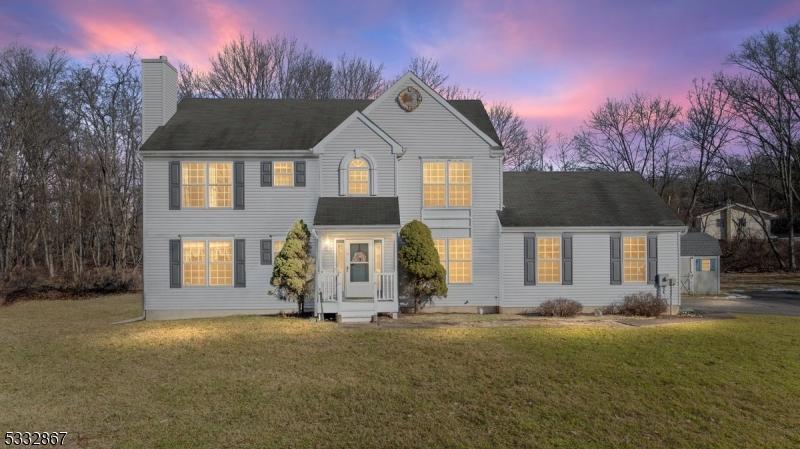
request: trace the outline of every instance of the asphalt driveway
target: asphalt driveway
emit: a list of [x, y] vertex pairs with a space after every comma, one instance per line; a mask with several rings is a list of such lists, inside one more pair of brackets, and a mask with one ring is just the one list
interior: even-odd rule
[[729, 314], [733, 313], [764, 314], [795, 316], [800, 316], [800, 291], [775, 289], [764, 289], [760, 290], [736, 291], [726, 297], [698, 297], [682, 296], [682, 310], [692, 309], [705, 314]]

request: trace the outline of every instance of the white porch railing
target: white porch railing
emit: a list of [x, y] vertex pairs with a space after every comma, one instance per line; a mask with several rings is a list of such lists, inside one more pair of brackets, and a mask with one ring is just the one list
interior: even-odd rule
[[397, 297], [397, 292], [396, 277], [395, 273], [375, 273], [375, 290], [374, 299], [377, 301], [394, 301]]
[[[315, 303], [321, 302], [340, 302], [345, 299], [344, 281], [340, 273], [328, 271], [324, 271], [316, 273], [316, 288]], [[397, 301], [398, 293], [397, 277], [395, 272], [376, 273], [374, 273], [373, 288], [373, 301]]]

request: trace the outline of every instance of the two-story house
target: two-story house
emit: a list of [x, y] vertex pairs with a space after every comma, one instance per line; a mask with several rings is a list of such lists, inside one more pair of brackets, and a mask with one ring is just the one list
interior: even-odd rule
[[[547, 299], [567, 296], [593, 308], [621, 300], [629, 292], [652, 291], [656, 273], [678, 278], [680, 235], [686, 228], [655, 193], [634, 174], [592, 173], [503, 173], [503, 149], [481, 100], [447, 101], [409, 72], [374, 100], [276, 100], [186, 99], [177, 104], [175, 68], [163, 57], [143, 60], [144, 264], [144, 307], [148, 319], [289, 312], [296, 307], [274, 296], [269, 283], [273, 261], [293, 221], [303, 218], [310, 225], [316, 262], [315, 297], [306, 305], [317, 313], [335, 313], [344, 319], [367, 320], [379, 313], [396, 315], [403, 302], [397, 262], [398, 232], [402, 225], [417, 218], [430, 228], [447, 275], [448, 297], [435, 299], [425, 310], [484, 312], [531, 310]], [[674, 291], [673, 304], [678, 306], [680, 291]]]

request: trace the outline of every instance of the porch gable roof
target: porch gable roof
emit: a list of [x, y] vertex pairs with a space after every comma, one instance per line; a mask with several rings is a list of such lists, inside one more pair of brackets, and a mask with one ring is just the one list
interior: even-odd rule
[[373, 226], [400, 225], [399, 203], [397, 197], [319, 197], [314, 222], [314, 226]]

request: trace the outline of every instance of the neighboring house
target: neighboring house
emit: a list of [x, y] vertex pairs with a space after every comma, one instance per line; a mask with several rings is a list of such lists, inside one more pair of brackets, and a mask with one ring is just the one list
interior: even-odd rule
[[[765, 233], [759, 222], [758, 212], [755, 208], [739, 203], [728, 202], [725, 206], [706, 212], [698, 216], [696, 220], [696, 227], [699, 231], [707, 233], [717, 239], [725, 241], [746, 238], [766, 239], [772, 235]], [[777, 214], [761, 211], [766, 223], [766, 229], [771, 230], [771, 221], [778, 218]]]
[[720, 274], [721, 270], [720, 259], [721, 252], [719, 242], [715, 237], [703, 232], [690, 232], [682, 236], [681, 241], [681, 288], [684, 293], [695, 294], [718, 294], [720, 287]]
[[374, 100], [243, 100], [185, 99], [176, 107], [176, 71], [165, 58], [143, 61], [144, 267], [144, 307], [148, 319], [290, 312], [296, 307], [274, 296], [269, 284], [275, 255], [294, 220], [303, 219], [310, 225], [317, 273], [314, 298], [306, 304], [317, 313], [337, 313], [342, 319], [367, 320], [379, 313], [396, 314], [404, 302], [398, 282], [397, 252], [399, 227], [414, 219], [422, 220], [430, 228], [447, 275], [448, 297], [436, 299], [424, 310], [478, 312], [531, 310], [548, 298], [571, 297], [590, 307], [620, 301], [628, 293], [656, 290], [652, 283], [657, 273], [678, 278], [679, 236], [686, 228], [652, 190], [635, 174], [587, 173], [502, 173], [503, 150], [483, 104], [477, 100], [447, 101], [409, 72]]

